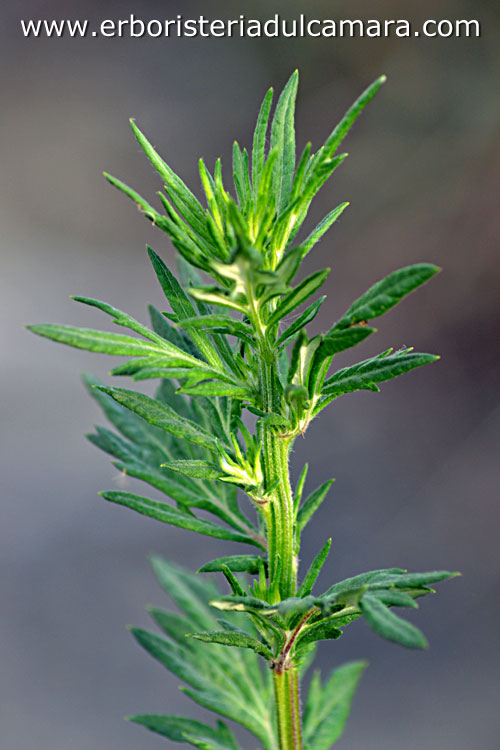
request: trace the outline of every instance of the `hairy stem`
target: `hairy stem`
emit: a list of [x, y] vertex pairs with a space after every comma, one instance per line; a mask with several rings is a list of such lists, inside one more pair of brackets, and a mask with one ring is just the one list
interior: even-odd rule
[[[267, 488], [275, 486], [265, 513], [267, 526], [270, 588], [274, 589], [274, 584], [278, 580], [277, 599], [284, 599], [296, 594], [297, 562], [295, 553], [293, 496], [290, 482], [288, 462], [292, 439], [278, 436], [272, 428], [264, 427], [263, 436], [263, 462]], [[303, 750], [299, 696], [299, 680], [297, 669], [277, 663], [273, 674], [276, 718], [280, 750]], [[264, 355], [261, 360], [260, 377], [261, 392], [264, 409], [269, 412], [279, 412], [280, 407], [275, 360]]]
[[278, 732], [279, 750], [303, 750], [300, 714], [299, 693], [299, 683], [298, 674], [296, 668], [282, 671], [275, 671], [273, 675], [275, 702]]
[[[292, 440], [278, 436], [271, 428], [265, 426], [263, 430], [263, 461], [266, 487], [274, 487], [266, 513], [267, 532], [269, 549], [269, 579], [271, 585], [277, 581], [280, 600], [294, 595], [296, 590], [296, 561], [294, 537], [293, 497], [290, 483], [288, 461]], [[279, 412], [279, 391], [276, 387], [276, 374], [274, 362], [263, 359], [260, 370], [260, 383], [264, 409], [269, 412]]]

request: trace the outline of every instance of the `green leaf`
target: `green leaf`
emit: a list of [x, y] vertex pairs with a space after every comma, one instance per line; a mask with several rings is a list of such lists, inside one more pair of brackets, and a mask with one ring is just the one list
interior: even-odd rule
[[394, 306], [405, 296], [426, 282], [440, 270], [437, 266], [425, 262], [402, 268], [392, 273], [382, 280], [373, 285], [369, 290], [353, 303], [336, 326], [342, 328], [346, 328], [382, 315]]
[[205, 225], [205, 213], [203, 207], [193, 194], [184, 183], [163, 160], [155, 150], [147, 139], [137, 126], [133, 120], [131, 120], [131, 126], [134, 134], [139, 144], [146, 154], [153, 166], [165, 182], [167, 190], [181, 207], [184, 216], [191, 224], [197, 228], [203, 228]]
[[[198, 573], [221, 572], [225, 565], [233, 572], [245, 572], [249, 574], [257, 574], [259, 570], [259, 562], [262, 558], [257, 555], [237, 555], [218, 558], [203, 565], [198, 571]], [[264, 564], [267, 565], [267, 560], [263, 559]]]
[[264, 168], [266, 140], [269, 117], [273, 98], [273, 90], [271, 87], [267, 92], [260, 109], [254, 133], [252, 155], [252, 177], [254, 194], [257, 195], [262, 172]]
[[129, 197], [137, 206], [140, 211], [154, 224], [164, 228], [163, 221], [164, 217], [139, 194], [134, 190], [120, 180], [105, 172], [104, 171], [104, 176], [108, 181], [112, 185]]
[[311, 564], [301, 585], [297, 593], [297, 597], [304, 597], [310, 594], [314, 584], [325, 562], [330, 550], [332, 542], [331, 537], [318, 553]]
[[356, 346], [377, 329], [362, 325], [344, 329], [333, 328], [325, 334], [318, 350], [317, 357], [321, 360], [334, 355], [349, 348]]
[[276, 198], [276, 205], [279, 212], [287, 205], [290, 194], [295, 166], [295, 132], [294, 125], [295, 103], [298, 85], [298, 73], [296, 69], [285, 86], [277, 104], [271, 127], [271, 149], [277, 153], [273, 183], [273, 191]]
[[414, 608], [419, 607], [410, 594], [392, 588], [383, 590], [371, 592], [373, 596], [381, 601], [385, 605], [390, 607], [395, 606]]
[[408, 648], [427, 648], [428, 644], [424, 635], [420, 630], [410, 623], [402, 619], [396, 615], [381, 602], [379, 598], [369, 593], [365, 593], [360, 599], [361, 610], [367, 622], [373, 630], [387, 640], [392, 641]]
[[250, 188], [248, 170], [248, 157], [244, 157], [236, 140], [233, 145], [233, 178], [239, 205], [242, 211], [246, 213], [247, 208], [250, 197]]
[[193, 329], [211, 330], [228, 334], [240, 338], [254, 345], [253, 330], [249, 325], [238, 319], [223, 315], [210, 314], [210, 315], [199, 316], [179, 321], [179, 325], [189, 330]]
[[[359, 681], [366, 666], [366, 662], [360, 661], [345, 664], [333, 672], [323, 688], [321, 695], [321, 701], [320, 706], [315, 706], [313, 711], [307, 710], [304, 721], [304, 740], [315, 750], [329, 750], [331, 746], [341, 735], [350, 710], [351, 703]], [[315, 696], [319, 693], [317, 689]]]
[[64, 325], [50, 324], [31, 325], [26, 327], [36, 334], [73, 347], [99, 353], [122, 356], [136, 356], [167, 355], [166, 345], [144, 341], [126, 335]]
[[277, 612], [277, 607], [269, 605], [267, 602], [250, 596], [230, 596], [221, 596], [210, 603], [214, 608], [225, 611], [243, 611], [252, 613], [257, 612], [264, 615], [270, 615]]
[[189, 636], [207, 643], [212, 643], [241, 648], [248, 648], [254, 651], [268, 660], [272, 659], [273, 655], [269, 648], [255, 638], [236, 632], [217, 631], [208, 633], [193, 633]]
[[361, 597], [360, 604], [363, 615], [373, 630], [383, 637], [389, 640], [409, 648], [415, 648], [422, 649], [428, 647], [428, 643], [421, 631], [413, 625], [397, 616], [377, 597], [367, 592]]
[[297, 528], [300, 534], [312, 516], [319, 507], [325, 498], [331, 486], [335, 480], [331, 479], [326, 482], [314, 491], [304, 502], [300, 508], [297, 515]]
[[433, 571], [422, 573], [408, 573], [404, 570], [401, 575], [395, 576], [393, 582], [396, 587], [412, 588], [422, 586], [427, 586], [451, 578], [462, 575], [458, 572], [453, 572], [441, 570], [439, 571]]
[[397, 579], [399, 575], [407, 572], [399, 568], [392, 568], [388, 569], [379, 569], [362, 573], [339, 582], [330, 587], [321, 597], [334, 599], [339, 598], [344, 594], [355, 590], [359, 590], [375, 582], [379, 583], [384, 586], [391, 585], [393, 581]]
[[303, 257], [310, 252], [310, 251], [349, 205], [349, 202], [344, 202], [328, 213], [326, 217], [319, 223], [302, 244], [303, 250]]
[[144, 394], [125, 389], [97, 386], [97, 388], [142, 418], [150, 424], [160, 428], [175, 436], [206, 448], [213, 452], [218, 452], [216, 439], [190, 420], [182, 417], [165, 404]]
[[280, 336], [277, 342], [277, 347], [282, 345], [298, 332], [305, 328], [306, 325], [314, 319], [326, 298], [326, 295], [324, 295], [309, 306]]
[[191, 296], [198, 300], [211, 304], [234, 309], [245, 314], [246, 310], [245, 305], [233, 299], [221, 289], [215, 286], [202, 286], [189, 289]]
[[225, 564], [222, 568], [222, 572], [228, 583], [232, 593], [238, 596], [244, 596], [247, 594], [234, 574]]
[[330, 152], [338, 147], [351, 128], [353, 124], [366, 106], [371, 100], [386, 81], [386, 76], [382, 75], [371, 84], [360, 96], [349, 109], [344, 116], [341, 121], [336, 127], [325, 143], [325, 150]]
[[212, 480], [220, 478], [224, 473], [219, 466], [205, 460], [197, 459], [191, 460], [182, 460], [170, 461], [161, 465], [164, 468], [195, 478]]
[[150, 655], [161, 663], [165, 667], [179, 678], [196, 688], [203, 689], [207, 687], [207, 680], [201, 671], [188, 659], [188, 655], [175, 644], [163, 637], [141, 628], [134, 627], [130, 629], [132, 634], [138, 642]]
[[191, 385], [189, 383], [181, 387], [181, 392], [194, 396], [217, 397], [227, 396], [236, 399], [243, 400], [252, 399], [252, 394], [247, 390], [240, 386], [229, 383], [209, 381], [205, 381], [200, 383]]
[[100, 493], [106, 500], [129, 508], [137, 512], [165, 523], [216, 538], [260, 546], [259, 542], [246, 535], [201, 519], [182, 513], [174, 508], [163, 503], [130, 493], [117, 491], [109, 491]]
[[158, 555], [151, 556], [151, 562], [155, 576], [163, 590], [170, 596], [177, 606], [188, 618], [191, 624], [190, 630], [194, 626], [204, 631], [216, 628], [216, 620], [208, 606], [208, 601], [219, 592], [211, 579], [201, 579], [181, 566]]
[[325, 282], [330, 272], [330, 269], [323, 269], [312, 274], [295, 287], [281, 299], [276, 309], [266, 324], [270, 327], [277, 323], [297, 307], [304, 302]]
[[414, 353], [397, 354], [381, 357], [374, 357], [352, 366], [341, 369], [325, 381], [322, 391], [323, 394], [333, 397], [360, 390], [366, 390], [379, 391], [377, 384], [396, 377], [420, 366], [436, 361], [439, 357], [430, 354]]
[[238, 746], [232, 735], [224, 724], [219, 721], [217, 730], [199, 722], [191, 719], [169, 715], [143, 714], [129, 717], [130, 721], [140, 725], [175, 742], [187, 742], [202, 750], [238, 750]]
[[307, 644], [316, 642], [322, 640], [333, 640], [338, 638], [342, 635], [342, 631], [338, 627], [335, 619], [326, 619], [304, 628], [301, 632], [297, 639], [296, 646], [298, 649]]

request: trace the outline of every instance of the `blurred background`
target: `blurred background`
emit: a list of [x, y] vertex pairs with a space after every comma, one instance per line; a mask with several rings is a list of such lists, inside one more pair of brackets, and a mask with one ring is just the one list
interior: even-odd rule
[[[174, 250], [100, 174], [104, 168], [150, 197], [161, 186], [128, 130], [132, 115], [177, 172], [197, 189], [197, 159], [201, 154], [210, 164], [221, 153], [228, 182], [232, 139], [248, 146], [260, 102], [269, 84], [279, 89], [296, 66], [301, 76], [297, 122], [299, 149], [309, 138], [317, 148], [350, 103], [368, 83], [385, 71], [390, 79], [347, 139], [350, 158], [316, 200], [308, 229], [339, 201], [350, 200], [352, 205], [310, 256], [308, 270], [330, 264], [329, 297], [313, 326], [322, 331], [372, 282], [404, 264], [430, 260], [445, 271], [381, 320], [378, 335], [341, 363], [403, 345], [443, 355], [439, 363], [382, 386], [381, 394], [361, 393], [338, 400], [296, 445], [292, 472], [297, 476], [305, 460], [310, 460], [310, 490], [333, 475], [337, 478], [330, 497], [305, 535], [303, 564], [331, 534], [335, 542], [322, 584], [369, 569], [396, 565], [415, 570], [443, 568], [462, 571], [463, 578], [442, 585], [414, 617], [432, 643], [429, 652], [413, 653], [381, 641], [360, 621], [338, 643], [319, 646], [322, 669], [362, 656], [370, 661], [338, 750], [494, 750], [499, 734], [498, 474], [500, 329], [499, 198], [500, 157], [499, 38], [500, 8], [495, 0], [381, 1], [249, 2], [89, 2], [18, 0], [1, 6], [0, 220], [1, 224], [1, 504], [0, 739], [4, 750], [131, 748], [153, 749], [175, 746], [122, 720], [125, 714], [157, 711], [210, 717], [178, 692], [178, 682], [136, 647], [124, 624], [148, 624], [145, 605], [165, 603], [148, 567], [147, 556], [153, 550], [194, 568], [234, 547], [158, 524], [101, 501], [96, 492], [117, 487], [116, 469], [82, 437], [102, 418], [78, 379], [83, 369], [105, 378], [111, 360], [42, 341], [22, 329], [27, 322], [62, 322], [92, 327], [108, 325], [102, 315], [68, 300], [69, 293], [102, 298], [145, 321], [148, 300], [163, 310], [162, 294], [144, 254], [146, 241], [173, 264]], [[23, 39], [20, 18], [125, 18], [132, 12], [145, 19], [206, 14], [212, 17], [291, 15], [306, 11], [313, 18], [478, 18], [483, 26], [480, 39]], [[254, 748], [247, 736], [241, 747]]]

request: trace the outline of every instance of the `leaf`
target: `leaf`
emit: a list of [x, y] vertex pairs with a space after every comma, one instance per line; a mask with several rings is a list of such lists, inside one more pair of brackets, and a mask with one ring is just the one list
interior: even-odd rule
[[138, 642], [150, 655], [161, 663], [165, 667], [179, 678], [196, 688], [201, 689], [207, 687], [207, 679], [197, 667], [190, 662], [187, 656], [177, 645], [172, 643], [165, 638], [141, 628], [131, 627], [131, 632]]
[[234, 595], [241, 596], [247, 596], [245, 591], [236, 577], [232, 571], [228, 567], [224, 565], [222, 568], [222, 572], [228, 583], [231, 590]]
[[364, 294], [354, 302], [336, 325], [341, 328], [352, 326], [382, 315], [394, 306], [405, 296], [426, 282], [440, 270], [437, 266], [426, 263], [421, 263], [399, 269], [375, 284]]
[[[360, 678], [366, 666], [366, 662], [360, 661], [347, 663], [334, 671], [322, 689], [320, 706], [315, 706], [313, 710], [306, 711], [304, 722], [304, 740], [315, 750], [328, 750], [331, 746], [341, 735], [350, 710], [351, 703]], [[316, 690], [315, 698], [318, 694], [319, 690]]]
[[386, 76], [382, 75], [376, 80], [366, 89], [348, 110], [340, 122], [334, 129], [325, 143], [323, 152], [325, 158], [331, 158], [338, 148], [356, 120], [386, 80]]
[[189, 382], [181, 387], [180, 392], [194, 396], [219, 397], [227, 396], [231, 398], [242, 400], [252, 399], [252, 394], [243, 387], [235, 384], [222, 382], [217, 382], [205, 380], [203, 382], [191, 385]]
[[349, 348], [356, 346], [376, 330], [368, 326], [360, 325], [344, 329], [333, 328], [325, 334], [318, 350], [317, 357], [321, 360], [334, 355]]
[[309, 306], [280, 336], [277, 342], [277, 346], [281, 346], [295, 334], [305, 328], [306, 325], [314, 319], [326, 298], [326, 295], [324, 295]]
[[188, 617], [192, 629], [193, 625], [199, 629], [208, 630], [216, 628], [216, 620], [208, 606], [208, 601], [219, 592], [211, 579], [201, 579], [181, 566], [158, 555], [152, 555], [151, 562], [155, 576], [162, 588], [172, 599], [180, 610]]
[[140, 340], [126, 335], [64, 325], [50, 324], [39, 324], [26, 327], [36, 334], [73, 347], [99, 353], [123, 356], [136, 356], [167, 355], [166, 345]]
[[[259, 562], [262, 558], [257, 555], [234, 555], [236, 556], [221, 557], [204, 564], [198, 571], [198, 573], [221, 572], [225, 565], [233, 572], [245, 572], [249, 574], [257, 574], [259, 570]], [[267, 560], [263, 559], [264, 564], [267, 565]]]
[[238, 750], [238, 747], [232, 735], [224, 724], [219, 721], [217, 730], [199, 722], [191, 719], [169, 715], [142, 714], [129, 717], [129, 720], [169, 739], [176, 742], [187, 742], [202, 750]]
[[295, 165], [295, 136], [294, 123], [295, 103], [298, 85], [298, 72], [296, 69], [285, 86], [277, 104], [271, 127], [271, 149], [276, 151], [277, 155], [273, 180], [273, 191], [276, 198], [276, 205], [279, 212], [286, 206], [289, 199]]
[[337, 622], [333, 619], [326, 619], [303, 629], [297, 639], [296, 646], [300, 648], [307, 644], [316, 642], [320, 640], [333, 640], [339, 638], [342, 634], [342, 630], [338, 629]]
[[177, 199], [177, 204], [182, 207], [182, 212], [185, 217], [191, 224], [197, 228], [204, 228], [205, 224], [205, 215], [203, 207], [193, 194], [184, 183], [163, 160], [155, 150], [147, 139], [132, 119], [130, 122], [134, 134], [139, 144], [146, 154], [153, 166], [163, 179], [170, 194]]
[[130, 493], [116, 491], [98, 493], [106, 500], [129, 508], [137, 512], [165, 523], [216, 538], [260, 546], [260, 544], [246, 535], [201, 519], [182, 513], [174, 508], [163, 503]]
[[395, 606], [417, 608], [417, 604], [410, 594], [403, 591], [399, 591], [395, 589], [385, 589], [387, 590], [375, 591], [371, 594], [387, 606]]
[[378, 597], [366, 592], [361, 598], [360, 604], [363, 615], [373, 630], [383, 637], [389, 640], [409, 648], [417, 648], [421, 649], [429, 647], [425, 637], [418, 628], [394, 614]]
[[165, 404], [144, 394], [125, 389], [96, 386], [99, 390], [109, 395], [116, 401], [132, 411], [150, 424], [160, 428], [175, 436], [206, 448], [213, 452], [217, 452], [217, 443], [216, 439], [190, 420], [182, 417]]
[[297, 307], [304, 302], [325, 282], [330, 272], [330, 269], [323, 269], [312, 274], [295, 287], [281, 299], [276, 309], [267, 322], [267, 325], [270, 327], [277, 323]]
[[321, 221], [304, 241], [302, 244], [303, 250], [303, 257], [310, 252], [310, 251], [349, 205], [349, 202], [344, 202], [328, 213], [326, 217]]
[[429, 585], [435, 583], [451, 578], [462, 575], [458, 572], [442, 571], [433, 571], [422, 573], [408, 573], [404, 571], [399, 575], [394, 578], [394, 585], [398, 587], [406, 587], [410, 588]]
[[344, 593], [363, 588], [374, 582], [377, 582], [384, 586], [389, 585], [401, 575], [407, 572], [399, 568], [390, 568], [388, 569], [379, 569], [367, 572], [348, 578], [333, 585], [323, 594], [321, 598], [332, 598], [330, 599], [340, 598]]
[[258, 192], [259, 184], [265, 161], [265, 152], [266, 140], [269, 117], [273, 96], [273, 90], [271, 87], [267, 92], [260, 109], [254, 133], [252, 155], [252, 177], [254, 192], [256, 196]]
[[185, 329], [192, 329], [213, 330], [217, 332], [222, 332], [240, 338], [254, 345], [253, 330], [249, 325], [238, 319], [223, 315], [210, 314], [186, 319], [178, 323]]
[[302, 597], [306, 596], [310, 593], [328, 555], [332, 544], [332, 539], [330, 538], [316, 555], [308, 570], [304, 579], [300, 587], [297, 592], [297, 597]]
[[103, 174], [109, 183], [129, 197], [137, 206], [142, 213], [154, 224], [163, 228], [163, 218], [156, 209], [152, 206], [138, 193], [120, 180], [105, 172]]
[[254, 651], [268, 660], [272, 659], [273, 655], [269, 648], [255, 638], [236, 632], [217, 631], [208, 633], [193, 633], [189, 636], [207, 643], [212, 643], [241, 648], [248, 648]]
[[412, 353], [405, 353], [371, 358], [352, 366], [341, 369], [325, 381], [322, 391], [323, 394], [333, 397], [360, 390], [367, 390], [378, 391], [377, 383], [383, 382], [396, 377], [420, 366], [436, 361], [439, 357], [430, 354]]
[[257, 612], [264, 615], [270, 615], [277, 612], [277, 607], [270, 605], [266, 602], [251, 596], [234, 596], [230, 595], [220, 597], [216, 600], [210, 602], [211, 606], [217, 609], [225, 611], [243, 611], [252, 613]]
[[198, 359], [203, 360], [202, 355], [187, 333], [172, 325], [164, 314], [155, 309], [152, 305], [148, 305], [152, 328], [163, 338], [178, 348]]
[[201, 459], [194, 459], [192, 460], [182, 460], [170, 461], [161, 465], [162, 467], [194, 478], [211, 480], [219, 478], [225, 474], [217, 465]]
[[246, 213], [247, 208], [250, 197], [250, 188], [248, 170], [248, 157], [245, 159], [236, 140], [233, 145], [233, 178], [239, 205], [242, 211]]
[[293, 503], [295, 513], [297, 512], [301, 502], [304, 488], [308, 472], [309, 467], [309, 463], [305, 463], [297, 482]]
[[297, 528], [300, 534], [312, 516], [319, 507], [325, 498], [331, 486], [335, 480], [331, 479], [326, 482], [314, 491], [304, 502], [297, 514]]
[[189, 290], [191, 296], [206, 303], [230, 308], [245, 314], [246, 310], [245, 305], [233, 299], [221, 289], [216, 286], [203, 286], [199, 287], [194, 287]]

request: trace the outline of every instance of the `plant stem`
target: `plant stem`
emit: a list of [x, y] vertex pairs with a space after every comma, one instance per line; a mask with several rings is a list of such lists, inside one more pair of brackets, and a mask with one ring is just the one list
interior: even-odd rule
[[[265, 512], [267, 527], [269, 566], [269, 584], [272, 591], [277, 580], [278, 599], [284, 599], [296, 594], [297, 561], [295, 552], [293, 495], [290, 482], [288, 462], [292, 439], [280, 437], [271, 427], [263, 427], [263, 462], [266, 485], [270, 487], [276, 484]], [[296, 668], [277, 664], [273, 675], [276, 718], [280, 750], [303, 750], [299, 696], [299, 676]], [[260, 382], [263, 405], [265, 411], [279, 413], [280, 402], [275, 359], [263, 353], [260, 366]]]
[[276, 713], [278, 732], [279, 750], [303, 750], [300, 715], [299, 694], [299, 683], [297, 669], [293, 668], [286, 670], [274, 672], [273, 677]]
[[[279, 437], [271, 427], [263, 426], [263, 464], [266, 483], [267, 487], [276, 486], [271, 495], [270, 501], [265, 513], [267, 526], [269, 565], [269, 579], [271, 585], [277, 581], [280, 600], [294, 595], [296, 590], [296, 561], [294, 537], [293, 497], [289, 477], [288, 459], [292, 441], [288, 438]], [[266, 360], [263, 356], [260, 371], [260, 383], [264, 409], [269, 412], [279, 412], [279, 392], [276, 386], [276, 374], [274, 361]]]

